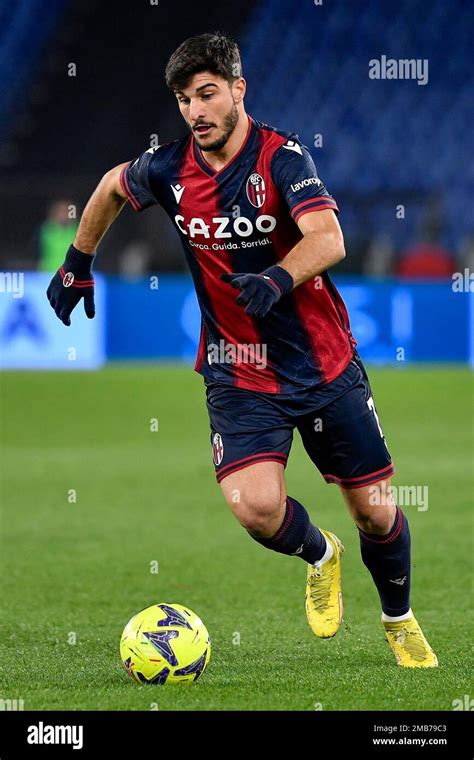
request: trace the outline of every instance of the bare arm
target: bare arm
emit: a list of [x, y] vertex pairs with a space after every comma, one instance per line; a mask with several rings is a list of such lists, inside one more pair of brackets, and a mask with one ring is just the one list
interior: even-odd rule
[[126, 203], [126, 197], [120, 186], [120, 174], [125, 164], [121, 164], [108, 171], [102, 178], [89, 200], [83, 212], [73, 245], [69, 247], [63, 264], [51, 279], [46, 294], [50, 304], [59, 319], [67, 326], [71, 325], [71, 313], [83, 298], [85, 315], [91, 319], [95, 316], [93, 265], [93, 256], [100, 241], [107, 230]]
[[82, 253], [94, 254], [100, 241], [109, 227], [121, 211], [127, 200], [120, 186], [119, 178], [122, 170], [129, 162], [114, 167], [104, 175], [91, 196], [83, 212], [73, 245]]
[[335, 214], [330, 208], [325, 210], [311, 212], [303, 215], [297, 223], [304, 237], [299, 241], [279, 264], [283, 268], [292, 275], [295, 287], [321, 273], [340, 261], [345, 257], [344, 242], [342, 232]]

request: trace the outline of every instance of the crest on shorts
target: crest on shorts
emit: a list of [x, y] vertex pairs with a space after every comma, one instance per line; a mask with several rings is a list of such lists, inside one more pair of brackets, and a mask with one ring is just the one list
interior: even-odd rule
[[218, 433], [214, 433], [212, 440], [213, 460], [215, 465], [218, 466], [222, 462], [224, 450], [224, 447], [221, 435]]
[[252, 173], [249, 177], [246, 184], [246, 191], [248, 199], [252, 205], [256, 208], [262, 207], [265, 201], [266, 194], [265, 193], [265, 184], [262, 176], [257, 173]]

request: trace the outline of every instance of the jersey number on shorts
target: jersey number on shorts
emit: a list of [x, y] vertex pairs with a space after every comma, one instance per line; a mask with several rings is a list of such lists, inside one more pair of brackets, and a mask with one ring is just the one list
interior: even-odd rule
[[367, 403], [368, 408], [373, 412], [381, 437], [385, 440], [385, 438], [382, 430], [380, 424], [378, 416], [375, 407], [372, 395], [371, 397], [368, 398]]

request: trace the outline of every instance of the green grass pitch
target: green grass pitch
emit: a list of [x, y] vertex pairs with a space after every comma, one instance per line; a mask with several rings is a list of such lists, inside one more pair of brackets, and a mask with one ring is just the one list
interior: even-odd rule
[[[416, 671], [398, 669], [382, 633], [377, 593], [360, 559], [357, 533], [335, 485], [327, 486], [305, 454], [296, 434], [287, 472], [288, 491], [306, 505], [316, 525], [336, 531], [347, 547], [343, 560], [344, 623], [334, 640], [316, 640], [307, 625], [304, 609], [305, 564], [300, 560], [269, 552], [251, 540], [231, 514], [214, 479], [202, 380], [187, 366], [111, 366], [97, 373], [5, 372], [0, 378], [2, 430], [1, 609], [0, 699], [23, 699], [25, 709], [188, 710], [452, 710], [452, 702], [474, 692], [469, 678], [472, 551], [470, 507], [472, 496], [472, 373], [462, 368], [372, 369], [370, 374], [380, 419], [398, 470], [393, 484], [429, 486], [429, 509], [406, 506], [413, 542], [412, 606], [441, 662], [438, 670]], [[130, 617], [145, 606], [162, 601], [183, 603], [199, 613], [209, 629], [213, 648], [210, 664], [201, 681], [191, 686], [152, 687], [132, 683], [121, 666], [117, 650], [121, 631]], [[152, 418], [158, 418], [158, 433], [149, 430]], [[67, 499], [72, 488], [77, 493], [75, 504]], [[158, 561], [158, 573], [151, 573], [151, 562]]]

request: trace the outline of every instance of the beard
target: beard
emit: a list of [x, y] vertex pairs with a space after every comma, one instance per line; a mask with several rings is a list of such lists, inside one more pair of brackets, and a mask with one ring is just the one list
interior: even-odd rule
[[223, 131], [222, 135], [211, 143], [207, 143], [204, 145], [199, 141], [199, 137], [195, 134], [194, 136], [200, 149], [205, 152], [210, 151], [216, 151], [222, 149], [225, 145], [233, 132], [237, 124], [239, 116], [237, 107], [234, 102], [231, 108], [224, 118], [222, 127]]

